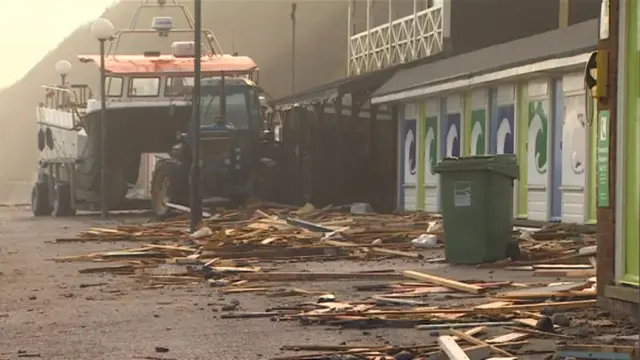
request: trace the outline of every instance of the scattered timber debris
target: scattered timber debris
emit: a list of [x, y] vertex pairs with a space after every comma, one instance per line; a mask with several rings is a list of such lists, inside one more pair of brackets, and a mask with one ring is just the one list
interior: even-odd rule
[[[279, 360], [325, 359], [375, 360], [406, 359], [515, 359], [527, 352], [526, 347], [532, 338], [572, 341], [575, 337], [566, 331], [574, 321], [563, 314], [595, 307], [595, 239], [571, 226], [552, 225], [539, 230], [521, 229], [513, 230], [521, 250], [519, 259], [508, 259], [478, 267], [501, 268], [511, 271], [530, 271], [540, 277], [576, 278], [569, 282], [530, 284], [451, 279], [435, 275], [422, 270], [398, 272], [384, 269], [359, 272], [296, 272], [279, 270], [283, 264], [302, 261], [403, 259], [436, 262], [444, 259], [424, 259], [423, 250], [445, 241], [440, 218], [423, 213], [388, 215], [368, 213], [344, 214], [330, 207], [319, 209], [307, 204], [300, 209], [276, 208], [221, 212], [205, 219], [197, 232], [189, 234], [187, 220], [177, 219], [142, 225], [122, 225], [112, 229], [92, 228], [74, 238], [58, 239], [57, 243], [98, 241], [103, 242], [129, 241], [139, 243], [135, 248], [52, 259], [59, 262], [82, 261], [100, 263], [100, 266], [82, 269], [80, 273], [108, 273], [134, 277], [154, 287], [206, 282], [222, 294], [254, 293], [274, 298], [302, 297], [301, 302], [250, 312], [243, 312], [236, 306], [221, 309], [222, 319], [253, 319], [258, 318], [355, 329], [390, 328], [410, 328], [435, 332], [437, 336], [420, 345], [394, 346], [388, 344], [320, 345], [286, 345], [282, 350], [308, 353], [272, 358]], [[359, 301], [346, 301], [333, 294], [278, 283], [328, 281], [367, 280], [352, 287], [357, 293], [372, 292]], [[433, 306], [433, 295], [445, 296], [452, 300], [445, 306]]]
[[[113, 273], [138, 276], [154, 283], [189, 283], [207, 279], [220, 279], [232, 275], [240, 280], [265, 281], [282, 281], [308, 279], [389, 278], [394, 276], [387, 274], [307, 274], [275, 273], [256, 264], [354, 259], [359, 260], [398, 258], [423, 259], [421, 252], [412, 245], [411, 240], [425, 234], [428, 228], [442, 229], [434, 224], [440, 219], [426, 214], [387, 215], [371, 214], [347, 214], [334, 211], [330, 208], [316, 209], [309, 204], [299, 209], [276, 209], [248, 211], [230, 211], [217, 214], [206, 219], [195, 233], [189, 234], [187, 220], [172, 220], [141, 225], [122, 225], [115, 228], [92, 228], [73, 238], [56, 239], [56, 243], [84, 242], [94, 241], [105, 242], [127, 241], [140, 243], [136, 247], [128, 249], [54, 258], [58, 262], [84, 261], [101, 263], [101, 266], [81, 270], [81, 273]], [[119, 263], [114, 266], [105, 266], [105, 262]]]

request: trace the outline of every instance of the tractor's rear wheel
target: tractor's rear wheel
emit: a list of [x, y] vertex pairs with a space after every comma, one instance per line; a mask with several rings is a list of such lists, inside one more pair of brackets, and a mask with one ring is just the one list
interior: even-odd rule
[[153, 171], [151, 187], [152, 208], [156, 216], [163, 218], [170, 217], [173, 213], [173, 209], [167, 203], [183, 204], [186, 200], [185, 191], [183, 184], [180, 165], [174, 161], [159, 161]]
[[71, 188], [69, 183], [60, 182], [55, 185], [54, 191], [53, 210], [53, 216], [56, 217], [74, 216], [76, 213], [76, 209], [72, 208], [72, 203], [71, 199], [72, 193]]

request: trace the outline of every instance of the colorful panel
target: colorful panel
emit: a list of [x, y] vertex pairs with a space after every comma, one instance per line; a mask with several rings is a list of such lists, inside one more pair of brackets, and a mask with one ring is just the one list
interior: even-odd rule
[[433, 185], [437, 185], [437, 178], [434, 170], [436, 165], [438, 162], [438, 138], [437, 136], [438, 132], [437, 130], [438, 116], [431, 116], [426, 118], [425, 125], [425, 184]]
[[460, 157], [461, 153], [461, 113], [456, 113], [454, 114], [448, 114], [447, 117], [446, 131], [445, 146], [445, 157]]
[[585, 173], [587, 158], [587, 125], [585, 95], [582, 93], [565, 97], [563, 133], [562, 139], [563, 149], [563, 157], [562, 161], [563, 169], [563, 185], [585, 186]]
[[519, 179], [517, 187], [517, 210], [516, 214], [517, 218], [525, 219], [528, 218], [528, 204], [529, 200], [528, 187], [528, 174], [529, 170], [526, 156], [527, 152], [528, 122], [528, 84], [523, 82], [517, 85], [516, 92], [516, 102], [517, 100], [515, 125], [516, 129], [516, 137], [515, 141], [516, 147], [516, 152], [519, 164]]
[[529, 81], [527, 87], [528, 99], [525, 116], [526, 126], [526, 136], [517, 140], [519, 141], [526, 140], [524, 152], [527, 168], [527, 182], [526, 186], [527, 194], [527, 218], [531, 220], [548, 221], [550, 212], [551, 199], [550, 168], [551, 141], [550, 136], [550, 82], [546, 79]]
[[508, 104], [506, 105], [502, 105], [497, 107], [498, 119], [498, 124], [495, 135], [496, 141], [496, 154], [515, 154], [515, 129], [514, 125], [515, 115], [515, 104]]
[[[417, 209], [421, 210], [425, 210], [425, 190], [424, 186], [425, 180], [425, 146], [424, 141], [418, 141], [417, 150]], [[417, 139], [424, 139], [425, 133], [425, 114], [426, 104], [423, 102], [418, 102], [418, 109], [417, 134]]]
[[580, 223], [584, 222], [587, 216], [586, 211], [586, 198], [585, 193], [587, 182], [586, 170], [587, 156], [587, 143], [588, 139], [587, 130], [585, 94], [584, 93], [564, 97], [564, 121], [562, 125], [562, 220], [566, 222], [576, 222]]
[[403, 184], [416, 184], [417, 178], [417, 153], [416, 148], [417, 144], [416, 121], [415, 119], [408, 119], [403, 122], [403, 142], [402, 144], [404, 167]]
[[484, 109], [477, 110], [472, 110], [471, 114], [470, 145], [470, 155], [482, 155], [486, 153], [486, 142], [487, 144], [486, 137], [487, 111]]
[[547, 175], [548, 169], [548, 156], [549, 114], [548, 116], [549, 102], [547, 98], [543, 100], [534, 100], [529, 103], [528, 140], [527, 162], [530, 171], [528, 175], [529, 185], [546, 185], [548, 181]]

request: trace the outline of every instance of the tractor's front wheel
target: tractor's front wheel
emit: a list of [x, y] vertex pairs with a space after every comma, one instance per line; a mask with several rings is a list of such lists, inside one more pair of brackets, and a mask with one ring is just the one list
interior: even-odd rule
[[185, 202], [185, 189], [182, 180], [180, 164], [174, 161], [168, 161], [161, 161], [157, 163], [154, 169], [152, 177], [151, 189], [152, 207], [154, 212], [157, 217], [164, 218], [171, 216], [174, 210], [168, 205], [169, 203], [182, 204]]
[[44, 181], [36, 182], [32, 190], [31, 199], [31, 208], [34, 216], [40, 216], [51, 215], [53, 209], [49, 202], [49, 191], [48, 187], [49, 185], [47, 180], [45, 177]]

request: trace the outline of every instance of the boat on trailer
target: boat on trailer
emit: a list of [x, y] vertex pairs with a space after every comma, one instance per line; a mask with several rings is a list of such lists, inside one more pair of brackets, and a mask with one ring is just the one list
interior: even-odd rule
[[[105, 56], [106, 104], [106, 143], [107, 195], [110, 210], [148, 208], [151, 191], [151, 174], [155, 161], [166, 157], [176, 142], [176, 137], [187, 132], [192, 113], [191, 91], [193, 86], [195, 43], [191, 41], [166, 42], [168, 52], [148, 51], [141, 54], [118, 54], [118, 44], [124, 35], [135, 36], [142, 33], [156, 33], [162, 38], [168, 38], [171, 33], [194, 33], [193, 22], [187, 8], [176, 3], [168, 5], [162, 0], [155, 5], [146, 0], [136, 12], [130, 28], [118, 31], [111, 42]], [[36, 182], [32, 191], [31, 204], [34, 215], [71, 216], [78, 210], [98, 210], [100, 206], [101, 181], [101, 107], [100, 95], [87, 85], [63, 83], [52, 86], [44, 86], [44, 99], [37, 107], [38, 143], [39, 157]], [[228, 83], [241, 81], [242, 88], [257, 92], [258, 67], [250, 57], [223, 54], [212, 31], [203, 30], [204, 55], [201, 60], [203, 82], [208, 79], [226, 78]], [[169, 8], [181, 9], [189, 25], [188, 29], [174, 29], [172, 17], [154, 17], [151, 29], [136, 29], [136, 23], [140, 12], [147, 8]], [[95, 66], [96, 76], [100, 74], [100, 56], [80, 55], [79, 62]]]

